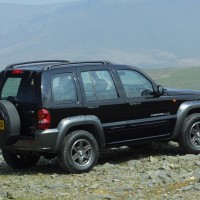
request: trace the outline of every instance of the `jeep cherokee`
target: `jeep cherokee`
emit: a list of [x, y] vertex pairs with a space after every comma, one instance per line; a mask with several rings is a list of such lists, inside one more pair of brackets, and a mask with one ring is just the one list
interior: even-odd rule
[[200, 152], [200, 92], [197, 91], [164, 89], [163, 87], [157, 84], [149, 77], [145, 73], [134, 67], [125, 65], [114, 64], [104, 61], [76, 62], [72, 62], [60, 60], [51, 60], [47, 61], [37, 61], [8, 65], [0, 74], [0, 146], [4, 160], [10, 166], [16, 169], [27, 168], [35, 165], [41, 156], [48, 158], [58, 157], [58, 161], [61, 167], [65, 172], [78, 173], [87, 172], [93, 168], [97, 162], [100, 150], [107, 147], [124, 145], [131, 146], [150, 143], [160, 141], [177, 141], [185, 152], [197, 154]]

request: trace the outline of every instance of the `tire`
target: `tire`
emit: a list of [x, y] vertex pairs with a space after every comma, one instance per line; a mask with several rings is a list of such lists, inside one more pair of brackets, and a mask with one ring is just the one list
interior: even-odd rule
[[38, 156], [27, 155], [17, 154], [12, 153], [8, 150], [2, 149], [2, 154], [5, 161], [11, 168], [16, 169], [21, 169], [28, 168], [32, 167], [36, 165], [40, 157]]
[[17, 110], [14, 105], [10, 102], [5, 100], [0, 100], [0, 148], [5, 145], [14, 143], [19, 135], [20, 131], [20, 118]]
[[184, 122], [183, 126], [182, 131], [178, 140], [180, 146], [185, 153], [189, 153], [196, 154], [200, 153], [200, 114], [198, 113], [194, 113], [196, 114], [189, 115], [184, 121]]
[[95, 165], [98, 159], [99, 153], [99, 148], [96, 140], [93, 135], [86, 131], [82, 130], [78, 130], [72, 132], [64, 138], [63, 145], [62, 143], [61, 151], [58, 156], [58, 161], [61, 167], [65, 172], [72, 173], [81, 173], [90, 171]]

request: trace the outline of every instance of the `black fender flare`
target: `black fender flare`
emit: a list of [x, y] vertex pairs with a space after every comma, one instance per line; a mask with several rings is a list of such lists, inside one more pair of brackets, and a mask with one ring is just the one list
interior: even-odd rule
[[105, 138], [103, 129], [100, 121], [99, 118], [93, 115], [80, 115], [82, 116], [78, 116], [70, 117], [66, 118], [60, 121], [57, 128], [59, 133], [57, 139], [55, 146], [54, 151], [57, 152], [60, 150], [62, 143], [64, 139], [64, 138], [68, 132], [69, 129], [75, 127], [75, 126], [88, 125], [92, 125], [96, 128], [100, 144], [100, 147], [104, 147], [105, 145]]
[[192, 110], [193, 109], [200, 109], [200, 101], [198, 100], [194, 100], [196, 101], [188, 101], [181, 104], [177, 112], [177, 119], [174, 130], [172, 134], [171, 139], [176, 140], [178, 138], [182, 128], [184, 121], [184, 120], [188, 114], [188, 112]]

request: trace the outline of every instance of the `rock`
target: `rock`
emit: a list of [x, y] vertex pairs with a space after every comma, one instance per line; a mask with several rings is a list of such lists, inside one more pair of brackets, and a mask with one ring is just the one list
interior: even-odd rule
[[[146, 200], [153, 199], [172, 200], [174, 199], [179, 200], [186, 199], [199, 200], [200, 184], [200, 170], [199, 165], [200, 155], [192, 155], [190, 154], [178, 156], [176, 152], [180, 153], [177, 147], [170, 144], [156, 146], [150, 151], [137, 151], [126, 148], [114, 148], [110, 151], [104, 152], [105, 157], [100, 157], [98, 163], [91, 172], [79, 174], [66, 174], [60, 171], [56, 163], [48, 163], [48, 165], [43, 161], [34, 168], [22, 170], [13, 170], [6, 165], [0, 162], [0, 199], [46, 199], [50, 197], [57, 199], [105, 200], [130, 199], [135, 199]], [[0, 160], [3, 158], [0, 155]]]
[[149, 162], [154, 162], [152, 163], [157, 162], [157, 158], [150, 156], [149, 158]]
[[136, 160], [129, 160], [131, 161], [127, 161], [127, 166], [131, 166], [129, 167], [133, 166], [133, 167], [137, 166], [138, 163], [140, 163], [140, 160], [139, 162]]
[[55, 178], [58, 177], [58, 174], [53, 174], [52, 173], [51, 178]]
[[200, 166], [200, 161], [196, 161], [196, 165], [199, 166]]
[[101, 167], [106, 169], [111, 168], [115, 166], [114, 164], [106, 163]]
[[180, 156], [180, 159], [185, 161], [189, 161], [196, 160], [196, 155], [191, 154], [187, 154], [183, 156]]
[[120, 186], [120, 189], [119, 187], [117, 191], [124, 192], [128, 192], [126, 191], [130, 192], [133, 192], [134, 190], [134, 188], [129, 186], [130, 185], [125, 185], [127, 184]]
[[6, 195], [7, 198], [10, 199], [14, 199], [13, 194], [11, 192], [7, 192]]
[[4, 190], [0, 190], [0, 200], [3, 200], [5, 196], [5, 192], [2, 191]]
[[164, 165], [159, 168], [159, 169], [167, 171], [170, 171], [171, 168], [170, 165]]
[[200, 180], [200, 169], [196, 169], [193, 173], [194, 177], [199, 180]]
[[109, 194], [99, 194], [95, 195], [95, 198], [93, 199], [106, 200], [110, 200], [117, 199], [115, 197]]
[[196, 183], [194, 186], [194, 189], [200, 191], [200, 183]]
[[190, 190], [194, 188], [194, 185], [189, 185], [187, 186], [183, 186], [185, 187], [181, 188], [182, 191], [186, 191]]
[[53, 183], [45, 185], [46, 188], [53, 190], [55, 190], [59, 188], [60, 189], [61, 188], [65, 188], [65, 184], [62, 182], [55, 182], [57, 183]]
[[99, 183], [95, 183], [91, 185], [90, 184], [89, 189], [96, 189], [101, 185]]

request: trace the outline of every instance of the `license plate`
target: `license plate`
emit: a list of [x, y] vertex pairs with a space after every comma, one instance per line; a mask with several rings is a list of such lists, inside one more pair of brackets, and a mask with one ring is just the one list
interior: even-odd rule
[[4, 130], [5, 128], [4, 124], [4, 120], [0, 120], [0, 130]]

